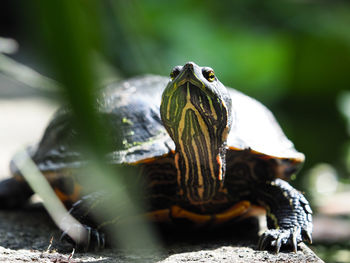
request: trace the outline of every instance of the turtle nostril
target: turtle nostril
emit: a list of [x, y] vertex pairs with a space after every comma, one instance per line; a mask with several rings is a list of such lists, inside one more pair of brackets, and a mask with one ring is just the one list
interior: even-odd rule
[[192, 69], [192, 71], [194, 67], [193, 62], [188, 62], [183, 66], [187, 69]]

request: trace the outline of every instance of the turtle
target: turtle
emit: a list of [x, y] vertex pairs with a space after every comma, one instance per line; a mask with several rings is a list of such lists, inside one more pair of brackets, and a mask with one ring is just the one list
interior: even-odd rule
[[[191, 225], [205, 227], [223, 225], [249, 215], [257, 206], [265, 209], [268, 229], [261, 235], [257, 247], [261, 250], [274, 250], [278, 253], [282, 247], [296, 251], [300, 242], [312, 242], [312, 210], [304, 195], [289, 184], [288, 180], [300, 170], [305, 158], [304, 154], [296, 150], [293, 143], [287, 138], [271, 111], [261, 103], [237, 90], [223, 85], [211, 67], [201, 67], [193, 62], [188, 62], [181, 66], [173, 67], [169, 77], [153, 75], [139, 76], [110, 84], [103, 88], [97, 100], [96, 107], [100, 115], [108, 121], [110, 128], [107, 135], [111, 138], [112, 147], [105, 157], [109, 165], [121, 167], [138, 167], [144, 192], [141, 196], [147, 204], [146, 216], [155, 222], [168, 222], [173, 223], [186, 222]], [[79, 137], [79, 133], [75, 127], [71, 111], [63, 107], [56, 114], [46, 129], [40, 142], [28, 150], [33, 160], [52, 186], [58, 196], [70, 209], [69, 213], [75, 217], [89, 230], [87, 240], [78, 241], [87, 249], [104, 247], [108, 234], [92, 220], [90, 212], [92, 204], [101, 203], [108, 198], [108, 194], [98, 190], [85, 194], [75, 173], [89, 161], [74, 143]], [[23, 204], [33, 193], [23, 178], [15, 164], [11, 163], [12, 178], [0, 182], [0, 206], [5, 207], [13, 207]], [[69, 239], [66, 232], [62, 234], [64, 238]]]

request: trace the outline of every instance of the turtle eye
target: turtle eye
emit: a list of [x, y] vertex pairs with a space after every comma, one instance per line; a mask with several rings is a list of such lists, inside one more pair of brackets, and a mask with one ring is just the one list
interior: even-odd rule
[[181, 66], [178, 66], [174, 67], [170, 74], [170, 78], [173, 80], [178, 76], [181, 70]]
[[213, 69], [209, 68], [204, 68], [202, 71], [203, 75], [209, 82], [213, 82], [215, 79], [215, 75]]

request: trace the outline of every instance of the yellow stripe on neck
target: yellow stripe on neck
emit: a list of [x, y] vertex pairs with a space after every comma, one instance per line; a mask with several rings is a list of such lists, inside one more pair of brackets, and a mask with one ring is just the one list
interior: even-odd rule
[[[189, 173], [189, 161], [188, 156], [186, 156], [184, 143], [181, 138], [185, 128], [185, 120], [186, 114], [188, 110], [192, 110], [195, 114], [200, 127], [201, 132], [203, 132], [204, 136], [205, 143], [208, 151], [208, 160], [211, 160], [212, 158], [211, 146], [209, 133], [208, 128], [197, 108], [192, 104], [191, 99], [189, 81], [187, 84], [187, 89], [186, 104], [183, 109], [182, 112], [178, 128], [178, 140], [184, 160], [186, 169], [185, 176], [185, 180], [187, 185], [189, 185], [190, 176]], [[204, 187], [203, 181], [203, 177], [202, 172], [200, 168], [201, 166], [201, 162], [198, 147], [194, 142], [192, 138], [192, 146], [195, 153], [195, 157], [197, 166], [198, 178], [198, 185]], [[212, 161], [209, 161], [210, 175], [215, 182], [215, 176], [214, 167]], [[202, 200], [204, 192], [204, 188], [199, 191], [200, 197]], [[193, 129], [191, 132], [191, 136], [195, 135]], [[192, 197], [189, 195], [189, 200]]]

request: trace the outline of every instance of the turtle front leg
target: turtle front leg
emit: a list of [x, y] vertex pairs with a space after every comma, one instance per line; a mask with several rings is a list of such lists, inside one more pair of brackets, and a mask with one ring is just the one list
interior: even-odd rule
[[280, 179], [276, 179], [268, 182], [264, 185], [259, 187], [257, 200], [259, 204], [265, 206], [267, 213], [267, 221], [268, 229], [260, 238], [258, 247], [261, 251], [267, 248], [274, 248], [277, 254], [281, 247], [292, 247], [296, 253], [298, 243], [304, 241], [312, 243], [312, 211], [308, 202], [302, 194], [285, 181]]
[[[97, 211], [93, 211], [99, 203], [101, 203], [104, 199], [108, 198], [109, 195], [103, 192], [96, 192], [82, 197], [82, 199], [73, 204], [71, 208], [68, 213], [75, 218], [81, 223], [78, 224], [69, 225], [68, 229], [62, 233], [61, 237], [61, 241], [65, 240], [66, 241], [74, 245], [77, 249], [82, 251], [97, 250], [103, 249], [106, 245], [106, 241], [104, 233], [94, 225], [96, 224], [93, 221], [93, 214]], [[73, 240], [69, 235], [70, 231], [77, 233], [85, 233], [78, 238], [78, 240]], [[64, 217], [62, 221], [67, 220]]]

